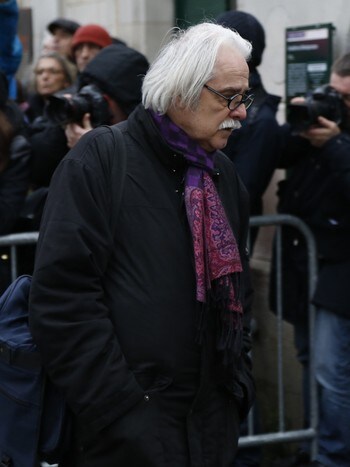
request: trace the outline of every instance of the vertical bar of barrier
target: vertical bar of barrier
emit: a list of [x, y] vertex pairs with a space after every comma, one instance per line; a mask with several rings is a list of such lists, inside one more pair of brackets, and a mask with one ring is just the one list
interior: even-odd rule
[[283, 370], [283, 305], [282, 296], [283, 292], [282, 287], [282, 242], [281, 227], [279, 224], [276, 228], [276, 271], [277, 269], [276, 278], [276, 287], [277, 319], [277, 367], [278, 375], [277, 373], [278, 389], [278, 411], [279, 415], [278, 419], [279, 431], [285, 431], [284, 387]]
[[[266, 433], [244, 436], [239, 439], [239, 445], [244, 447], [290, 442], [297, 442], [303, 440], [309, 440], [311, 443], [311, 452], [312, 458], [315, 458], [317, 451], [317, 408], [318, 404], [317, 397], [317, 388], [314, 376], [314, 360], [312, 352], [313, 348], [313, 343], [315, 311], [310, 301], [315, 289], [317, 277], [317, 252], [315, 240], [311, 230], [301, 219], [291, 215], [279, 215], [254, 216], [250, 218], [250, 227], [275, 226], [276, 230], [275, 244], [276, 252], [276, 305], [278, 358], [277, 362], [278, 370], [278, 406], [279, 414], [278, 431], [274, 431], [270, 433]], [[282, 261], [282, 236], [281, 232], [284, 225], [292, 226], [299, 230], [305, 238], [308, 252], [309, 300], [310, 347], [311, 351], [310, 360], [310, 423], [308, 427], [302, 428], [295, 430], [286, 430], [285, 423], [285, 395], [283, 389], [284, 378], [283, 369], [283, 318]]]

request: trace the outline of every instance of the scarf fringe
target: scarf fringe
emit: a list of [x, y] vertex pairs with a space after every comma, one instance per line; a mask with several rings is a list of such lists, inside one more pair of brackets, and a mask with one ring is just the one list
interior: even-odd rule
[[230, 373], [229, 369], [234, 367], [234, 363], [240, 358], [243, 339], [243, 315], [240, 297], [240, 293], [235, 293], [240, 290], [239, 284], [240, 282], [240, 273], [235, 273], [228, 276], [221, 277], [213, 282], [213, 286], [208, 293], [208, 298], [207, 303], [197, 302], [198, 317], [197, 336], [196, 342], [201, 345], [207, 328], [208, 317], [208, 313], [213, 313], [215, 317], [215, 343], [220, 365], [226, 374]]

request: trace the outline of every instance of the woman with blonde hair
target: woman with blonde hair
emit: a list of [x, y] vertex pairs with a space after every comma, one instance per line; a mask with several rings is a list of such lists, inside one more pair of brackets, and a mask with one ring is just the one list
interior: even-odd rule
[[38, 117], [43, 117], [48, 97], [72, 85], [76, 77], [76, 69], [74, 65], [56, 52], [49, 52], [41, 55], [38, 59], [34, 68], [34, 75], [32, 81], [33, 92], [29, 93], [28, 101], [22, 107], [28, 122], [31, 123]]

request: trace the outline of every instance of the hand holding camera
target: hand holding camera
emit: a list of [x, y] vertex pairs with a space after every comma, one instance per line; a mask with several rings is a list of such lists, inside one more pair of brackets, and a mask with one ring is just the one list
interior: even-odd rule
[[308, 129], [300, 133], [300, 137], [301, 136], [309, 140], [310, 144], [316, 147], [322, 147], [327, 141], [341, 133], [341, 131], [337, 123], [322, 116], [317, 116], [317, 125], [313, 125]]
[[93, 128], [105, 124], [109, 124], [110, 120], [110, 112], [107, 100], [103, 94], [96, 85], [90, 84], [81, 88], [79, 92], [74, 95], [70, 95], [59, 93], [49, 97], [49, 101], [46, 110], [46, 115], [51, 122], [62, 125], [66, 125], [72, 123], [80, 124], [82, 126], [84, 116], [88, 113], [90, 116], [90, 123]]
[[89, 113], [85, 113], [80, 124], [74, 123], [68, 123], [65, 128], [65, 133], [67, 140], [67, 144], [69, 148], [73, 148], [75, 145], [84, 134], [93, 129], [91, 122], [91, 117]]
[[330, 139], [337, 135], [341, 132], [339, 125], [345, 120], [345, 105], [341, 96], [335, 89], [328, 85], [324, 85], [311, 92], [305, 97], [297, 97], [293, 98], [287, 108], [287, 120], [291, 127], [292, 132], [301, 136], [309, 140], [312, 145], [316, 147], [321, 147]]

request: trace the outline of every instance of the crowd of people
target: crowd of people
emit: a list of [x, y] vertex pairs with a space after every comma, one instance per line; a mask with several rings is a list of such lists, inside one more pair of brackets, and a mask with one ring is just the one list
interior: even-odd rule
[[[6, 41], [0, 41], [2, 47], [14, 54], [0, 52], [0, 79], [1, 93], [0, 112], [1, 123], [0, 207], [2, 220], [0, 230], [1, 235], [38, 230], [51, 178], [60, 161], [85, 133], [97, 126], [115, 124], [124, 121], [141, 100], [142, 79], [149, 66], [147, 58], [120, 39], [111, 36], [106, 29], [97, 24], [82, 25], [70, 19], [59, 18], [49, 23], [39, 56], [33, 66], [25, 91], [21, 88], [21, 94], [15, 94], [21, 83], [15, 76], [21, 61], [22, 48], [17, 34], [18, 8], [16, 0], [7, 0], [0, 3], [1, 34], [6, 34]], [[32, 273], [36, 246], [19, 247], [18, 273]], [[0, 291], [4, 291], [11, 279], [9, 254], [4, 249], [0, 261]]]
[[[237, 441], [246, 428], [244, 423], [255, 398], [250, 359], [252, 294], [249, 265], [257, 231], [248, 238], [248, 216], [263, 213], [262, 198], [276, 168], [288, 168], [288, 177], [279, 184], [277, 212], [296, 215], [310, 227], [317, 243], [319, 272], [313, 302], [317, 308], [314, 347], [319, 395], [318, 459], [312, 459], [308, 443], [302, 444], [300, 453], [287, 466], [349, 467], [350, 367], [348, 294], [350, 213], [350, 54], [346, 54], [334, 62], [329, 83], [343, 102], [342, 120], [335, 122], [319, 115], [314, 125], [297, 131], [288, 123], [280, 125], [275, 118], [281, 98], [266, 91], [258, 70], [265, 47], [265, 30], [255, 16], [241, 11], [226, 11], [213, 22], [200, 24], [176, 33], [150, 66], [146, 57], [98, 24], [83, 25], [62, 17], [50, 22], [25, 93], [19, 96], [16, 75], [21, 60], [21, 46], [17, 33], [18, 7], [15, 0], [0, 0], [0, 235], [24, 231], [40, 231], [38, 246], [21, 250], [18, 271], [33, 274], [31, 297], [31, 327], [50, 377], [63, 390], [74, 416], [74, 434], [71, 447], [59, 467], [129, 465], [181, 467], [199, 465], [230, 467], [260, 466], [262, 453], [257, 449], [238, 450]], [[283, 261], [286, 266], [286, 314], [294, 326], [297, 355], [304, 368], [304, 419], [308, 427], [308, 381], [310, 357], [305, 280], [307, 253], [303, 239], [291, 228], [283, 228]], [[111, 170], [117, 152], [107, 126], [118, 124], [127, 149], [127, 171], [116, 233], [111, 226], [113, 196]], [[11, 280], [8, 256], [0, 256], [0, 288], [3, 292]]]

